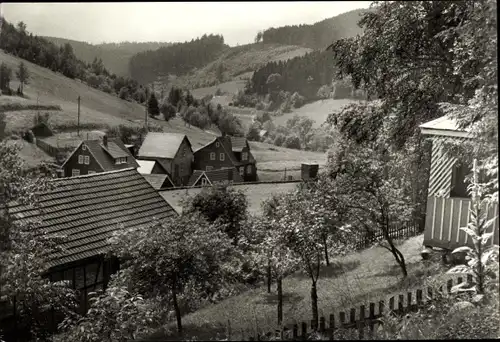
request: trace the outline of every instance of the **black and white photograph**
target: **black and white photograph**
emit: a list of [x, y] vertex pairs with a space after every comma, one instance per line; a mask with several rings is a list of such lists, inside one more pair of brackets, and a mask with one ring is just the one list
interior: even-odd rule
[[92, 342], [422, 340], [500, 339], [497, 11], [496, 0], [431, 1], [36, 2], [0, 2], [0, 342]]

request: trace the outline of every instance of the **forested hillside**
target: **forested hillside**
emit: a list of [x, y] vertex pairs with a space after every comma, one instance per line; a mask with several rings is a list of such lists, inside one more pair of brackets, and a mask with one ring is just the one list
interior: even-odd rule
[[296, 45], [316, 49], [324, 49], [334, 41], [339, 39], [352, 37], [362, 33], [362, 29], [357, 25], [362, 13], [366, 12], [366, 9], [359, 9], [341, 14], [335, 17], [323, 20], [312, 25], [296, 25], [274, 28], [270, 28], [259, 33], [256, 38], [257, 42], [262, 40], [265, 43], [276, 43], [290, 45]]
[[77, 58], [82, 60], [87, 63], [92, 63], [95, 58], [101, 59], [105, 67], [111, 72], [121, 76], [129, 76], [129, 62], [132, 56], [143, 51], [154, 50], [163, 47], [172, 45], [172, 43], [162, 42], [127, 42], [113, 43], [91, 44], [85, 42], [53, 37], [44, 37], [45, 39], [58, 45], [59, 46], [64, 46], [64, 44], [69, 43], [73, 48], [74, 53]]
[[144, 102], [146, 96], [142, 96], [143, 91], [137, 81], [126, 77], [121, 77], [111, 73], [104, 66], [101, 60], [96, 59], [91, 63], [87, 63], [77, 58], [71, 44], [66, 43], [62, 46], [58, 46], [44, 38], [32, 34], [28, 32], [25, 24], [21, 22], [17, 24], [17, 27], [9, 23], [2, 17], [0, 17], [1, 24], [0, 39], [0, 48], [5, 52], [56, 72], [58, 72], [71, 79], [78, 79], [92, 87], [107, 93], [116, 95], [125, 100], [135, 100], [139, 102]]
[[172, 46], [160, 48], [154, 51], [145, 51], [137, 54], [131, 58], [129, 68], [131, 77], [143, 83], [151, 83], [159, 76], [171, 74], [180, 75], [186, 74], [194, 68], [200, 68], [214, 60], [228, 46], [224, 44], [224, 39], [222, 35], [211, 35], [204, 35], [200, 38], [194, 39], [189, 42], [179, 43], [173, 44]]

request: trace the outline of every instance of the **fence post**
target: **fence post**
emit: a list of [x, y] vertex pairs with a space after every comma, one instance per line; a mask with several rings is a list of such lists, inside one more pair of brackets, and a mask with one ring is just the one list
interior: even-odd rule
[[356, 310], [355, 308], [351, 308], [350, 313], [350, 323], [355, 323], [356, 321]]
[[346, 316], [345, 312], [340, 312], [339, 315], [339, 321], [342, 328], [345, 325], [346, 321]]
[[412, 293], [411, 291], [407, 293], [407, 308], [409, 312], [413, 307], [412, 302]]
[[369, 336], [370, 340], [372, 340], [374, 331], [374, 327], [375, 311], [375, 303], [370, 303], [369, 306]]
[[421, 306], [423, 301], [422, 294], [423, 291], [421, 289], [417, 289], [416, 294], [416, 298], [417, 306]]
[[380, 301], [379, 302], [379, 316], [383, 316], [385, 308], [385, 302], [386, 301], [382, 300]]
[[399, 295], [398, 308], [399, 313], [403, 313], [404, 311], [404, 295], [400, 294], [402, 295]]
[[330, 314], [329, 325], [329, 336], [330, 340], [333, 340], [335, 327], [335, 319], [334, 314]]
[[359, 332], [359, 339], [363, 339], [364, 335], [365, 319], [365, 305], [361, 305], [360, 307], [359, 320], [360, 327]]
[[319, 328], [320, 332], [324, 333], [325, 331], [325, 317], [320, 317], [320, 326]]

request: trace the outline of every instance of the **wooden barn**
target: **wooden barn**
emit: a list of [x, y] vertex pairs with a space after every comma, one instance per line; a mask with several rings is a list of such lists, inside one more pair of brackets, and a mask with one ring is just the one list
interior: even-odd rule
[[[472, 247], [472, 239], [459, 228], [467, 226], [470, 220], [471, 198], [467, 191], [466, 176], [471, 173], [471, 169], [464, 163], [460, 163], [456, 158], [445, 152], [443, 144], [447, 139], [457, 139], [461, 140], [472, 139], [471, 134], [466, 130], [460, 130], [452, 119], [445, 116], [421, 125], [422, 134], [432, 142], [431, 162], [428, 192], [424, 238], [424, 246], [442, 248], [448, 250], [452, 250], [460, 246], [468, 245]], [[499, 244], [499, 233], [498, 202], [485, 208], [488, 219], [498, 216], [493, 226], [494, 235], [490, 243]]]
[[[152, 223], [155, 218], [161, 220], [178, 214], [134, 167], [116, 171], [104, 172], [74, 177], [61, 178], [54, 180], [54, 189], [40, 195], [40, 209], [13, 204], [8, 209], [16, 222], [36, 218], [40, 219], [43, 228], [49, 232], [67, 236], [62, 243], [63, 250], [52, 255], [50, 269], [46, 275], [51, 281], [68, 280], [73, 288], [77, 290], [80, 296], [80, 312], [86, 313], [89, 303], [89, 293], [106, 288], [111, 275], [120, 267], [117, 259], [103, 257], [107, 251], [108, 241], [114, 231], [126, 227], [137, 227]], [[9, 307], [14, 311], [12, 302]]]

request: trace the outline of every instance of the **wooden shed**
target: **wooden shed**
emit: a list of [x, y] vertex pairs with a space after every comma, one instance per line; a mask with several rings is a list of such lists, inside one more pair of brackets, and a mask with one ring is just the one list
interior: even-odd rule
[[[464, 178], [472, 171], [465, 163], [461, 163], [454, 157], [447, 153], [444, 148], [444, 142], [449, 139], [467, 140], [473, 138], [468, 130], [459, 130], [454, 120], [445, 116], [421, 125], [422, 134], [432, 142], [431, 162], [428, 191], [424, 237], [424, 247], [437, 247], [452, 250], [460, 246], [468, 245], [472, 247], [472, 240], [460, 227], [466, 227], [470, 221], [471, 198], [467, 191], [467, 185]], [[498, 202], [483, 209], [487, 212], [487, 219], [497, 216], [492, 229], [494, 233], [491, 244], [499, 244], [499, 233]]]
[[301, 168], [301, 179], [304, 181], [314, 179], [318, 176], [319, 165], [315, 163], [302, 163]]

